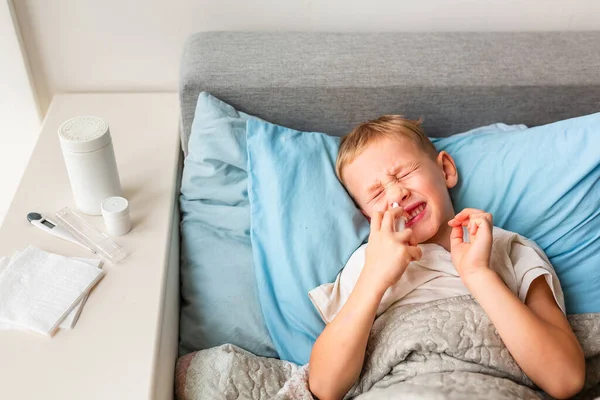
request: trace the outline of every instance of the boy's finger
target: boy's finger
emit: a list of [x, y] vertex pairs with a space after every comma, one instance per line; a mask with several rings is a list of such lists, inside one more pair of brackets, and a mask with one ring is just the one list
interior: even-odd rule
[[418, 241], [417, 241], [412, 229], [408, 228], [396, 234], [399, 240], [403, 242], [408, 243], [412, 246], [414, 246], [418, 245]]
[[383, 215], [381, 212], [375, 211], [374, 211], [371, 217], [371, 224], [370, 226], [372, 231], [380, 231], [381, 229]]
[[449, 224], [450, 226], [455, 227], [459, 226], [464, 227], [468, 227], [471, 221], [471, 219], [466, 219], [462, 221], [457, 221], [455, 220], [454, 222], [450, 221]]
[[390, 214], [392, 223], [392, 231], [396, 231], [396, 224], [398, 219], [402, 217], [405, 217], [405, 222], [408, 218], [408, 215], [402, 207], [396, 207], [394, 208], [388, 208], [386, 212]]
[[388, 231], [392, 232], [395, 231], [393, 213], [392, 209], [387, 209], [383, 215], [383, 219], [381, 223], [381, 230], [384, 231]]
[[489, 213], [482, 212], [480, 213], [473, 213], [470, 218], [473, 219], [482, 219], [486, 220], [492, 224], [493, 224], [493, 218], [491, 214]]
[[471, 214], [478, 213], [484, 213], [483, 211], [478, 209], [472, 208], [465, 208], [457, 214], [455, 215], [454, 220], [462, 221], [469, 218]]
[[479, 217], [475, 215], [477, 214], [473, 214], [467, 219], [466, 219], [461, 222], [454, 225], [452, 226], [456, 226], [460, 225], [460, 226], [469, 228], [473, 223], [473, 221], [481, 219], [482, 220], [484, 219], [489, 221], [489, 219], [487, 218]]
[[477, 232], [479, 224], [480, 224], [480, 220], [472, 219], [471, 219], [468, 225], [468, 231], [470, 236], [475, 236]]
[[478, 218], [473, 221], [472, 233], [470, 233], [471, 237], [476, 238], [477, 242], [480, 242], [484, 245], [491, 246], [493, 241], [493, 226], [491, 222], [486, 218]]
[[453, 218], [454, 219], [449, 220], [448, 223], [449, 226], [457, 226], [461, 224], [461, 222]]
[[463, 230], [462, 226], [454, 226], [451, 232], [450, 238], [451, 248], [455, 246], [459, 245], [463, 243]]
[[413, 261], [417, 261], [421, 259], [422, 255], [422, 253], [421, 249], [417, 246], [409, 246], [408, 248], [408, 252], [411, 256], [411, 258]]
[[483, 216], [479, 216], [476, 218], [472, 218], [469, 226], [469, 230], [472, 235], [476, 235], [478, 230], [481, 228], [486, 230], [491, 233], [493, 226], [493, 225], [489, 217]]
[[399, 207], [391, 207], [386, 211], [390, 212], [392, 216], [396, 219], [402, 216], [408, 217], [403, 207], [397, 206]]

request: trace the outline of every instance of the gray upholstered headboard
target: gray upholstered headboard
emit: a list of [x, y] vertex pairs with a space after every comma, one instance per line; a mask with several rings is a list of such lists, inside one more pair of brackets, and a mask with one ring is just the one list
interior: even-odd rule
[[424, 127], [429, 136], [445, 136], [493, 122], [522, 123], [531, 126], [600, 111], [600, 32], [492, 33], [389, 33], [207, 32], [191, 35], [186, 42], [181, 64], [180, 90], [183, 147], [186, 152], [197, 96], [203, 89], [243, 111], [294, 129], [319, 131], [335, 135], [347, 133], [356, 123], [385, 114], [401, 114], [413, 118], [424, 117]]

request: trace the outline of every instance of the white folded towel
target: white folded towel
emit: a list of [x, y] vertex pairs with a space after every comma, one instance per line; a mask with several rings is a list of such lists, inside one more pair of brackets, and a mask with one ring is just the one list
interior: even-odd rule
[[[89, 295], [88, 291], [82, 298], [73, 308], [60, 324], [59, 328], [66, 329], [73, 329], [77, 322]], [[70, 257], [72, 259], [87, 263], [98, 268], [102, 268], [103, 261], [99, 259], [88, 258]], [[20, 327], [7, 321], [0, 320], [0, 330], [26, 330], [26, 328]], [[10, 257], [0, 258], [0, 276], [2, 273], [3, 269], [7, 266], [11, 259]], [[21, 253], [18, 251], [15, 256]]]
[[30, 329], [46, 335], [53, 335], [60, 324], [96, 283], [103, 277], [104, 273], [101, 269], [90, 264], [51, 253], [30, 246], [21, 253], [17, 254], [6, 264], [5, 258], [0, 271], [0, 321], [14, 325], [19, 329]]
[[0, 278], [6, 267], [7, 267], [10, 260], [10, 258], [8, 257], [1, 257], [0, 260]]
[[[77, 322], [84, 306], [89, 296], [89, 291], [84, 294], [81, 300], [77, 303], [71, 311], [60, 324], [60, 329], [73, 329]], [[103, 261], [99, 259], [85, 258], [71, 257], [71, 259], [77, 260], [98, 268], [102, 268]]]
[[[11, 259], [10, 257], [1, 257], [0, 260], [0, 280], [4, 270], [5, 270], [9, 263]], [[0, 318], [0, 330], [4, 330], [17, 329], [13, 324]]]

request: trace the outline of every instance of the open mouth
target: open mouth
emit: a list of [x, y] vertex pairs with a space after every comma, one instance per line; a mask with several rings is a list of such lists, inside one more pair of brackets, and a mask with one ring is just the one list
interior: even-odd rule
[[415, 207], [408, 211], [407, 212], [409, 216], [407, 220], [406, 225], [407, 227], [413, 225], [423, 218], [424, 214], [425, 216], [426, 203], [420, 203]]

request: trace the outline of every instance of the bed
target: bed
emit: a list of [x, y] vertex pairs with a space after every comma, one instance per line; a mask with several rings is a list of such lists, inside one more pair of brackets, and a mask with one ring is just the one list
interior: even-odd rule
[[[206, 32], [191, 35], [185, 43], [180, 72], [181, 134], [182, 150], [188, 155], [198, 103], [207, 92], [243, 113], [299, 131], [322, 132], [335, 136], [343, 135], [360, 122], [385, 114], [402, 114], [417, 118], [424, 115], [424, 128], [431, 137], [444, 137], [494, 123], [521, 124], [532, 127], [599, 112], [600, 105], [600, 32], [490, 33], [401, 33]], [[470, 297], [460, 297], [394, 311], [379, 318], [374, 326], [367, 353], [365, 372], [349, 394], [365, 400], [402, 396], [409, 398], [539, 398], [543, 395], [514, 363], [491, 328], [476, 329], [485, 316]], [[306, 368], [300, 364], [271, 357], [259, 357], [218, 337], [201, 345], [192, 343], [180, 351], [175, 384], [178, 398], [249, 398], [311, 398], [306, 389]], [[588, 361], [587, 382], [581, 398], [600, 396], [600, 317], [594, 313], [578, 313], [570, 316], [570, 321], [584, 347]], [[466, 336], [470, 344], [484, 343], [485, 355], [464, 347], [463, 335], [450, 340], [443, 334], [455, 330], [472, 328]], [[182, 319], [193, 305], [183, 292]], [[182, 292], [189, 290], [185, 283], [191, 276], [181, 272]], [[424, 332], [418, 329], [431, 320], [439, 321]], [[199, 327], [195, 335], [214, 334]], [[182, 229], [183, 252], [186, 245], [186, 231]], [[420, 335], [400, 334], [415, 330]], [[222, 254], [224, 263], [232, 255]]]

